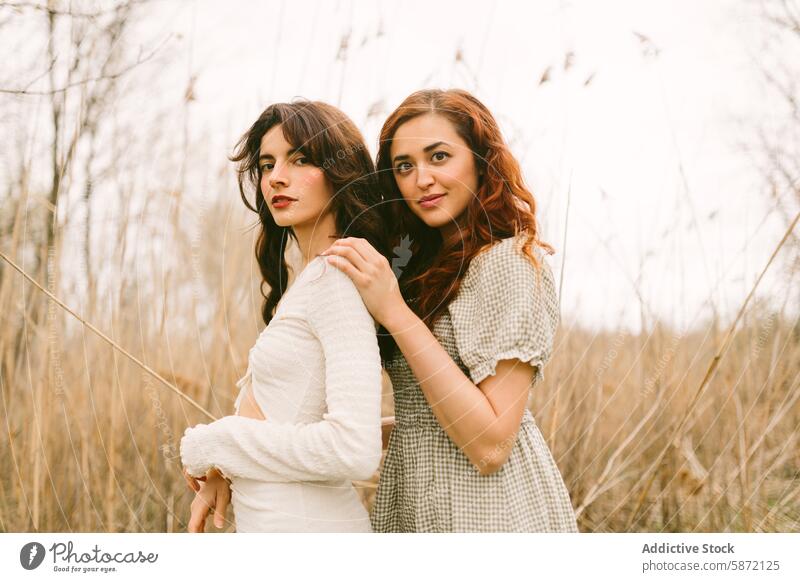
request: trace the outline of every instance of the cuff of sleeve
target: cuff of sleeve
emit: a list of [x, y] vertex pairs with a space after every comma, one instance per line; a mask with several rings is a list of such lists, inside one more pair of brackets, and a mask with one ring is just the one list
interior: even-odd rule
[[208, 425], [203, 424], [199, 424], [194, 427], [190, 427], [186, 429], [180, 443], [180, 452], [182, 464], [190, 475], [197, 477], [205, 476], [206, 472], [211, 468], [212, 464], [210, 459], [207, 453], [204, 441], [207, 436], [208, 429]]
[[541, 351], [532, 351], [516, 348], [511, 348], [494, 356], [490, 359], [468, 365], [471, 378], [474, 384], [478, 384], [488, 377], [496, 375], [496, 368], [498, 363], [503, 360], [511, 360], [516, 359], [522, 362], [529, 364], [535, 368], [533, 380], [534, 384], [540, 382], [545, 379], [543, 369], [545, 362]]

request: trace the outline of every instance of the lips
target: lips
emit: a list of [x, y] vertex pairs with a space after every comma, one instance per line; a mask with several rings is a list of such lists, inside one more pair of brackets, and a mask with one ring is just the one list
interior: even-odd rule
[[419, 201], [420, 206], [424, 208], [435, 206], [446, 194], [442, 193], [432, 194], [422, 197]]
[[276, 195], [271, 198], [271, 202], [274, 208], [283, 208], [287, 206], [293, 202], [298, 200], [291, 197], [284, 195]]

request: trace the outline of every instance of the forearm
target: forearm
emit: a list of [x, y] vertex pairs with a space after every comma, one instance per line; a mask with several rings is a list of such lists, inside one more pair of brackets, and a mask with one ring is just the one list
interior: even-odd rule
[[[223, 475], [270, 481], [309, 481], [352, 478], [369, 478], [380, 458], [377, 419], [345, 423], [333, 418], [305, 425], [280, 424], [237, 416], [227, 416], [208, 425], [198, 425], [186, 431], [181, 444], [182, 461], [192, 475], [216, 467]], [[374, 434], [368, 427], [374, 423]]]
[[477, 465], [484, 457], [487, 450], [495, 445], [498, 439], [494, 433], [498, 417], [486, 395], [464, 374], [420, 318], [407, 307], [398, 313], [392, 321], [387, 323], [387, 330], [391, 333], [420, 384], [421, 389], [437, 420], [454, 443]]

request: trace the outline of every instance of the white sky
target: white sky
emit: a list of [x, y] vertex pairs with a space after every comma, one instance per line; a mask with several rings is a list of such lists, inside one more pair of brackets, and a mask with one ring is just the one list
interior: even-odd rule
[[[739, 144], [752, 141], [753, 129], [772, 109], [755, 61], [764, 27], [749, 3], [674, 1], [555, 2], [393, 1], [217, 2], [159, 2], [143, 24], [143, 43], [155, 43], [170, 33], [181, 36], [169, 44], [177, 63], [167, 91], [153, 98], [180, 101], [190, 76], [197, 76], [191, 112], [190, 142], [204, 143], [211, 164], [223, 167], [235, 141], [268, 103], [300, 96], [338, 104], [362, 129], [373, 154], [382, 120], [412, 91], [426, 87], [460, 87], [473, 91], [496, 115], [539, 203], [543, 237], [559, 251], [550, 259], [558, 280], [563, 275], [562, 316], [585, 325], [638, 328], [641, 309], [632, 283], [639, 275], [642, 294], [653, 314], [680, 325], [711, 315], [705, 304], [711, 296], [721, 314], [734, 315], [785, 229], [775, 215], [768, 216], [762, 179]], [[782, 297], [787, 289], [776, 268], [760, 287], [762, 293]], [[646, 56], [634, 31], [646, 35], [659, 48], [658, 56]], [[345, 60], [336, 60], [342, 37], [350, 31]], [[566, 250], [564, 245], [568, 189], [571, 193]], [[575, 53], [570, 70], [562, 68], [567, 51]], [[552, 66], [549, 83], [538, 84], [547, 66]]]
[[[569, 184], [571, 199], [561, 313], [587, 324], [638, 326], [640, 309], [631, 283], [641, 273], [642, 294], [655, 313], [680, 325], [710, 314], [702, 306], [711, 295], [722, 314], [734, 314], [782, 234], [779, 221], [768, 218], [760, 178], [738, 144], [749, 140], [753, 126], [764, 118], [764, 90], [752, 54], [757, 54], [760, 21], [740, 3], [679, 1], [661, 2], [340, 2], [294, 2], [234, 3], [194, 2], [168, 8], [167, 21], [189, 41], [186, 66], [199, 74], [193, 115], [198, 127], [222, 129], [212, 140], [222, 159], [237, 137], [269, 102], [300, 96], [337, 103], [360, 125], [374, 153], [379, 125], [407, 94], [418, 88], [459, 86], [475, 92], [499, 119], [540, 205], [544, 237], [560, 251], [550, 261], [560, 278]], [[658, 57], [648, 58], [633, 31], [646, 35], [659, 49]], [[343, 34], [350, 32], [346, 62], [335, 60]], [[781, 283], [769, 277], [761, 290], [783, 295]], [[574, 52], [573, 66], [565, 71], [562, 66], [566, 52]], [[542, 72], [552, 64], [551, 82], [539, 85]], [[367, 111], [379, 102], [381, 114], [368, 119]], [[455, 63], [456, 48], [461, 48], [463, 62]]]

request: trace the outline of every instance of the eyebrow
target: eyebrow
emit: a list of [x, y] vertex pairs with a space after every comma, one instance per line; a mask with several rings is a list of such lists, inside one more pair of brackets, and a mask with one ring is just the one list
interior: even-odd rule
[[[447, 142], [442, 141], [438, 141], [423, 148], [423, 151], [426, 153], [442, 145], [449, 146]], [[411, 155], [405, 154], [401, 154], [393, 158], [393, 163], [397, 162], [398, 160], [402, 160], [409, 159]]]
[[[259, 155], [258, 161], [262, 161], [266, 159], [274, 159], [274, 155], [268, 153], [264, 153]], [[302, 152], [302, 148], [294, 148], [287, 151], [289, 157], [299, 152]]]

